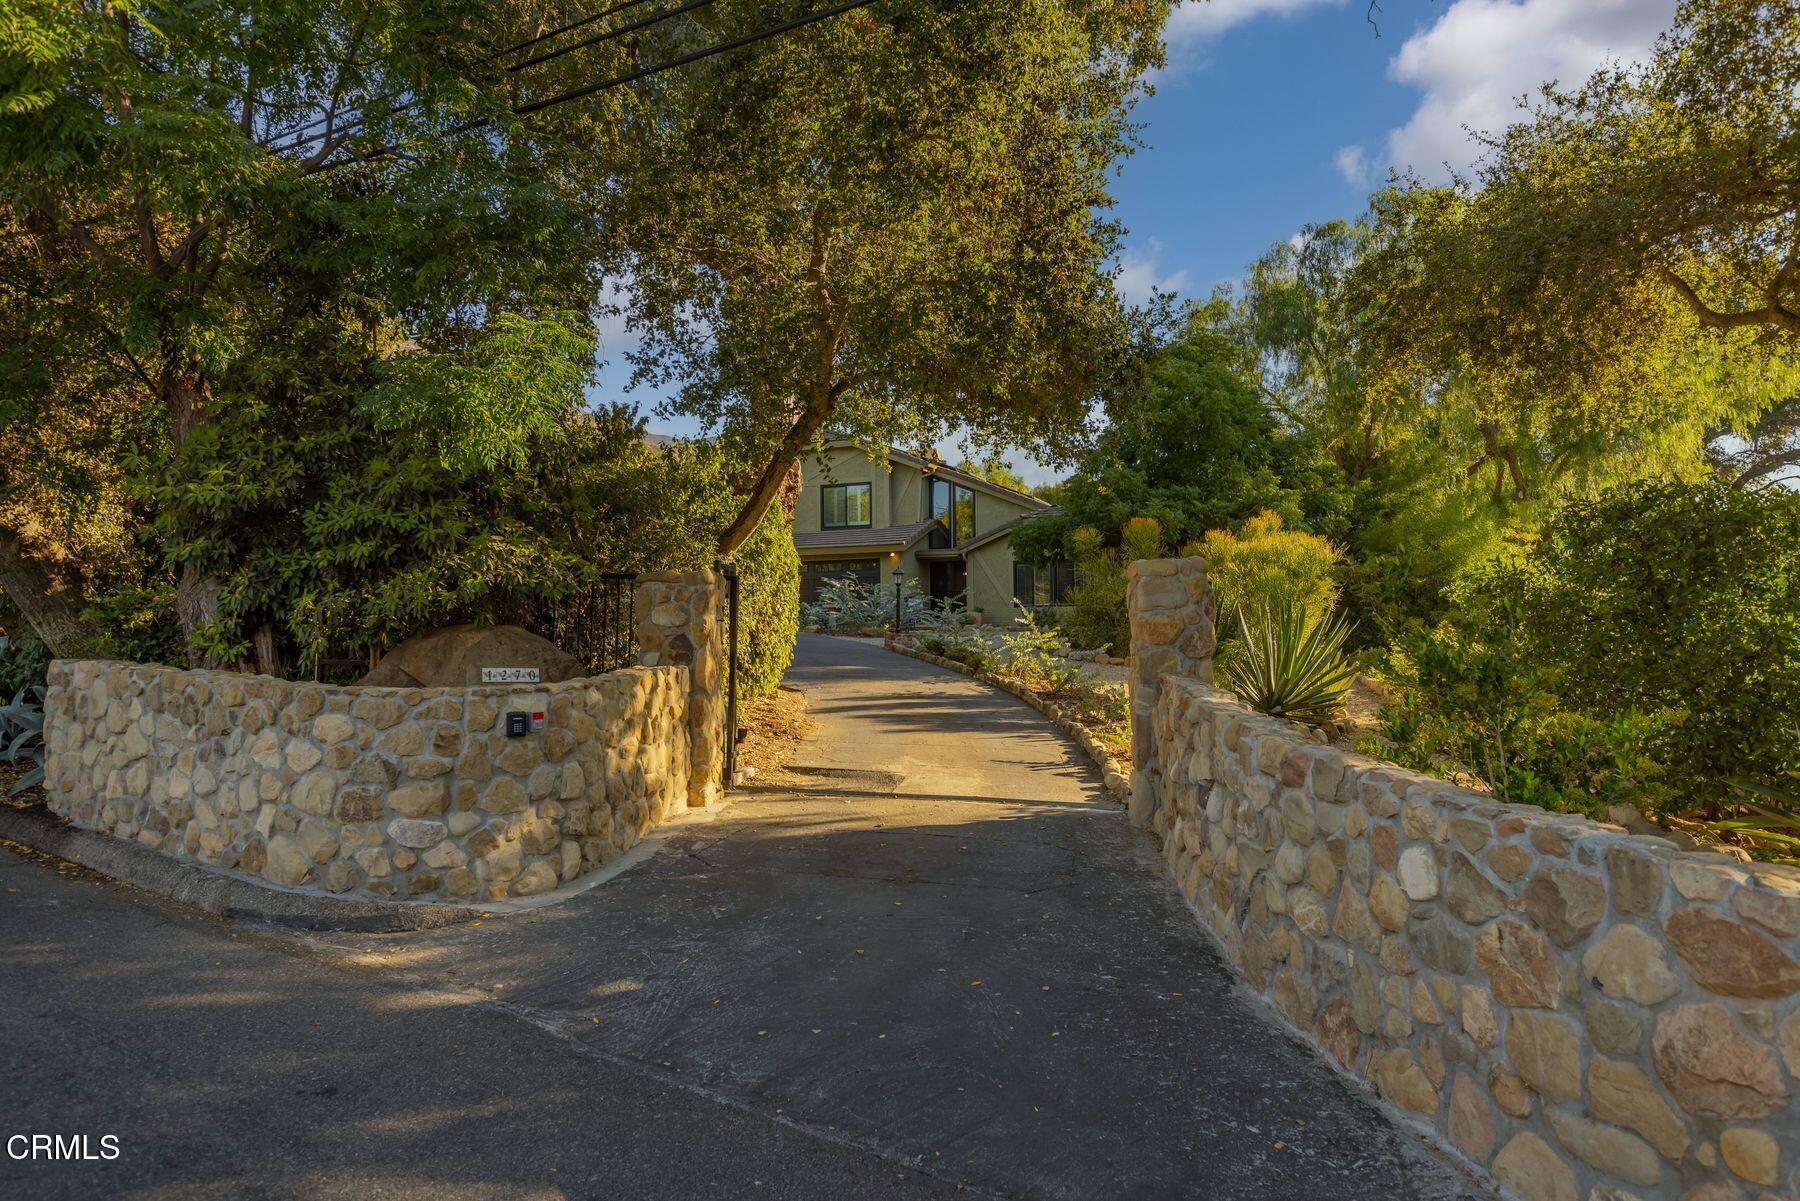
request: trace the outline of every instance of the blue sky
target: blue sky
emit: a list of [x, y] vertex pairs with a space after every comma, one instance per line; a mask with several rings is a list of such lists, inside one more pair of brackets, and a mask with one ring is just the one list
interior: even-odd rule
[[[1116, 286], [1129, 300], [1143, 297], [1151, 285], [1202, 298], [1220, 283], [1235, 280], [1251, 260], [1311, 222], [1356, 215], [1392, 165], [1441, 178], [1446, 162], [1466, 168], [1477, 152], [1463, 127], [1497, 131], [1516, 113], [1515, 98], [1552, 79], [1575, 84], [1605, 62], [1638, 60], [1672, 19], [1674, 0], [1385, 0], [1376, 18], [1380, 35], [1365, 20], [1366, 0], [1184, 0], [1169, 23], [1170, 65], [1138, 112], [1146, 145], [1124, 164], [1115, 185], [1116, 215], [1129, 230]], [[591, 394], [598, 400], [619, 400], [626, 372], [612, 364]], [[680, 434], [695, 433], [691, 423], [651, 417], [651, 429]], [[1016, 461], [1034, 483], [1051, 477], [1022, 453]], [[655, 398], [633, 395], [648, 412]]]

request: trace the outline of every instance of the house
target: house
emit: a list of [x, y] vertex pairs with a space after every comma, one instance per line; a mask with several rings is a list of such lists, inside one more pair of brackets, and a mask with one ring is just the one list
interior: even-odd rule
[[916, 582], [922, 592], [942, 603], [963, 605], [991, 621], [1010, 621], [1026, 608], [1061, 603], [1074, 578], [1067, 566], [1038, 570], [1014, 560], [1010, 536], [1022, 523], [1054, 510], [1040, 499], [904, 451], [888, 448], [871, 453], [855, 440], [838, 439], [802, 459], [803, 492], [795, 518], [794, 539], [802, 562], [801, 601], [814, 601], [825, 581], [844, 576], [892, 588], [898, 575]]

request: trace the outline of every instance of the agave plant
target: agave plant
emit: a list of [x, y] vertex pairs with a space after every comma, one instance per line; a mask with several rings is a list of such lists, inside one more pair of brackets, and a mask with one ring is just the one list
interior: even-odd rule
[[1344, 644], [1353, 627], [1342, 615], [1327, 612], [1323, 618], [1313, 622], [1306, 608], [1286, 602], [1262, 608], [1255, 624], [1238, 609], [1241, 640], [1239, 652], [1220, 668], [1226, 684], [1248, 706], [1266, 714], [1308, 721], [1325, 720], [1339, 707], [1354, 678], [1354, 668], [1342, 652]]
[[1790, 864], [1800, 863], [1800, 770], [1788, 773], [1796, 785], [1791, 789], [1780, 789], [1737, 777], [1727, 781], [1735, 788], [1753, 798], [1742, 803], [1740, 813], [1732, 818], [1705, 823], [1715, 833], [1745, 837], [1750, 841], [1759, 857]]
[[11, 786], [8, 795], [15, 795], [40, 782], [44, 776], [44, 748], [42, 740], [44, 721], [43, 702], [46, 690], [40, 686], [28, 686], [19, 690], [10, 703], [0, 707], [0, 762], [14, 763], [21, 759], [30, 759], [35, 766]]

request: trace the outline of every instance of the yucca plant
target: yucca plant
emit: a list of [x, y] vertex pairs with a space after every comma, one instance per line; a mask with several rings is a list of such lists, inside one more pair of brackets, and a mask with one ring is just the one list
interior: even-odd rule
[[1736, 777], [1727, 782], [1753, 799], [1743, 802], [1739, 815], [1705, 824], [1716, 834], [1741, 836], [1747, 839], [1759, 858], [1790, 864], [1800, 864], [1800, 770], [1787, 773], [1794, 782], [1793, 788], [1779, 788]]
[[1241, 637], [1238, 653], [1220, 667], [1225, 684], [1246, 704], [1264, 714], [1306, 721], [1325, 721], [1340, 706], [1354, 679], [1355, 669], [1343, 653], [1344, 644], [1353, 627], [1341, 614], [1327, 613], [1315, 623], [1306, 608], [1286, 601], [1262, 608], [1255, 624], [1239, 609], [1237, 614]]
[[44, 748], [42, 740], [44, 721], [43, 703], [46, 690], [41, 686], [28, 686], [19, 690], [10, 703], [0, 707], [0, 762], [16, 762], [21, 759], [30, 759], [34, 767], [15, 782], [9, 791], [9, 795], [16, 795], [42, 781], [44, 777]]

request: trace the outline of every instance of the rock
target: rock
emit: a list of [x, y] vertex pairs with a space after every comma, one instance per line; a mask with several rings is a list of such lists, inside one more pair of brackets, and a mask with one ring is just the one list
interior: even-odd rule
[[1725, 1130], [1720, 1137], [1720, 1151], [1726, 1165], [1734, 1174], [1753, 1183], [1773, 1187], [1778, 1181], [1780, 1150], [1775, 1138], [1760, 1129], [1738, 1127]]
[[1672, 915], [1664, 925], [1670, 941], [1700, 986], [1719, 995], [1762, 998], [1781, 998], [1800, 990], [1800, 966], [1768, 937], [1746, 925], [1701, 908], [1686, 908]]
[[341, 714], [323, 714], [315, 719], [312, 726], [312, 737], [325, 746], [330, 746], [346, 741], [354, 734], [355, 726], [350, 718]]
[[1664, 890], [1664, 869], [1657, 859], [1621, 846], [1612, 846], [1607, 851], [1606, 862], [1612, 885], [1613, 905], [1623, 914], [1654, 916], [1659, 911]]
[[464, 866], [468, 861], [468, 854], [452, 842], [444, 841], [426, 850], [421, 859], [426, 866], [439, 871]]
[[1633, 1130], [1648, 1140], [1664, 1158], [1676, 1163], [1683, 1161], [1691, 1138], [1685, 1124], [1663, 1099], [1654, 1082], [1637, 1065], [1627, 1062], [1595, 1058], [1588, 1071], [1589, 1112], [1602, 1120]]
[[1385, 870], [1392, 870], [1396, 865], [1398, 853], [1398, 836], [1393, 827], [1385, 823], [1379, 823], [1371, 827], [1369, 834], [1369, 842], [1376, 865]]
[[532, 863], [512, 884], [511, 890], [515, 895], [524, 896], [538, 895], [553, 890], [559, 883], [557, 875], [548, 863], [540, 860]]
[[1494, 1160], [1492, 1174], [1497, 1182], [1513, 1191], [1523, 1201], [1578, 1201], [1572, 1170], [1540, 1136], [1527, 1131], [1515, 1135]]
[[383, 802], [381, 793], [373, 788], [365, 786], [351, 786], [343, 789], [338, 796], [334, 811], [335, 818], [342, 823], [351, 824], [376, 821], [382, 816]]
[[266, 848], [266, 859], [262, 874], [273, 883], [286, 887], [297, 887], [303, 884], [313, 869], [313, 862], [294, 839], [284, 834], [278, 834], [269, 839]]
[[1492, 1050], [1498, 1043], [1498, 1028], [1490, 995], [1486, 990], [1474, 985], [1466, 985], [1463, 990], [1462, 1023], [1464, 1030], [1475, 1043], [1484, 1050]]
[[353, 863], [343, 860], [335, 860], [327, 866], [322, 879], [322, 885], [326, 890], [336, 893], [346, 892], [355, 887], [360, 881], [360, 874]]
[[1503, 912], [1506, 906], [1506, 894], [1486, 878], [1470, 858], [1460, 852], [1453, 852], [1446, 875], [1445, 905], [1453, 915], [1469, 925], [1479, 925]]
[[439, 816], [445, 812], [448, 802], [447, 792], [442, 783], [419, 783], [396, 789], [389, 793], [387, 800], [388, 808], [408, 818], [423, 818]]
[[380, 741], [381, 749], [392, 755], [403, 758], [421, 754], [424, 746], [423, 727], [418, 722], [409, 721], [387, 732]]
[[331, 812], [336, 783], [336, 776], [328, 770], [316, 770], [308, 773], [295, 784], [290, 794], [290, 802], [298, 809], [305, 813], [322, 816]]
[[1655, 1151], [1637, 1136], [1615, 1127], [1588, 1120], [1560, 1110], [1548, 1110], [1545, 1117], [1561, 1145], [1579, 1159], [1600, 1171], [1640, 1185], [1654, 1185], [1662, 1179], [1662, 1164]]
[[1800, 896], [1790, 894], [1765, 891], [1746, 886], [1738, 889], [1732, 896], [1733, 906], [1739, 914], [1754, 921], [1782, 937], [1792, 937], [1800, 932]]
[[482, 798], [481, 806], [491, 813], [499, 815], [521, 812], [526, 808], [529, 799], [523, 786], [516, 780], [505, 776], [494, 780], [489, 784]]
[[1790, 1073], [1800, 1078], [1800, 1009], [1786, 1019], [1781, 1025], [1778, 1038], [1782, 1057]]
[[1458, 976], [1466, 974], [1474, 960], [1473, 941], [1467, 933], [1445, 914], [1437, 913], [1426, 920], [1415, 924], [1409, 931], [1409, 942], [1422, 962], [1439, 971]]
[[1494, 872], [1502, 879], [1510, 882], [1519, 878], [1528, 870], [1533, 860], [1531, 853], [1526, 847], [1518, 844], [1504, 844], [1495, 848], [1487, 855], [1487, 862]]
[[1603, 883], [1593, 875], [1564, 866], [1546, 866], [1533, 875], [1523, 895], [1526, 914], [1560, 947], [1571, 947], [1589, 935], [1605, 915], [1606, 895]]
[[1634, 925], [1622, 923], [1614, 926], [1585, 952], [1581, 961], [1583, 974], [1609, 996], [1626, 998], [1641, 1005], [1654, 1005], [1674, 995], [1681, 988], [1679, 980], [1668, 964], [1662, 943], [1651, 934]]
[[1538, 1011], [1519, 1009], [1511, 1012], [1505, 1037], [1506, 1056], [1515, 1071], [1539, 1094], [1549, 1100], [1575, 1100], [1581, 1095], [1580, 1039], [1575, 1026], [1566, 1018]]
[[465, 867], [457, 867], [447, 872], [442, 882], [447, 893], [454, 896], [470, 896], [477, 892], [479, 887], [478, 882], [474, 874]]
[[1747, 872], [1724, 863], [1712, 862], [1692, 856], [1680, 856], [1670, 861], [1670, 874], [1678, 892], [1689, 900], [1718, 901], [1736, 884], [1746, 878]]
[[1729, 1010], [1713, 1002], [1675, 1007], [1658, 1016], [1651, 1043], [1658, 1074], [1678, 1105], [1689, 1113], [1707, 1117], [1726, 1118], [1762, 1116], [1782, 1108], [1789, 1098], [1772, 1050], [1739, 1031]]
[[287, 766], [296, 773], [303, 773], [309, 771], [323, 760], [323, 753], [320, 748], [307, 741], [296, 740], [288, 741], [283, 753]]
[[1485, 1164], [1493, 1152], [1496, 1140], [1495, 1119], [1491, 1105], [1478, 1084], [1466, 1072], [1457, 1072], [1451, 1088], [1448, 1115], [1448, 1134], [1452, 1143], [1478, 1163]]
[[448, 832], [444, 823], [433, 820], [401, 819], [392, 820], [387, 827], [389, 838], [403, 846], [416, 849], [432, 846], [446, 837]]
[[1362, 896], [1346, 881], [1340, 889], [1332, 925], [1333, 934], [1344, 941], [1371, 954], [1380, 954], [1382, 933]]
[[1409, 911], [1408, 900], [1390, 874], [1382, 873], [1374, 879], [1369, 892], [1369, 905], [1371, 913], [1382, 926], [1391, 931], [1401, 931], [1405, 926]]
[[1340, 996], [1320, 1009], [1315, 1028], [1319, 1044], [1343, 1067], [1350, 1070], [1354, 1065], [1361, 1036], [1352, 1019], [1350, 1002], [1348, 998]]
[[1511, 1116], [1522, 1118], [1529, 1116], [1531, 1112], [1530, 1090], [1525, 1081], [1516, 1074], [1497, 1067], [1492, 1070], [1490, 1081], [1490, 1091], [1499, 1107]]
[[1439, 1095], [1422, 1070], [1412, 1052], [1402, 1047], [1376, 1056], [1373, 1065], [1373, 1073], [1378, 1090], [1385, 1099], [1402, 1108], [1425, 1114], [1435, 1113]]
[[1512, 919], [1503, 919], [1483, 929], [1475, 941], [1475, 960], [1488, 973], [1496, 997], [1508, 1006], [1557, 1007], [1560, 980], [1557, 961], [1545, 938], [1531, 927]]
[[1583, 1009], [1584, 1022], [1597, 1049], [1607, 1053], [1626, 1055], [1634, 1055], [1642, 1043], [1643, 1033], [1642, 1026], [1634, 1012], [1625, 1006], [1603, 1001], [1590, 1001]]
[[1400, 854], [1397, 869], [1400, 886], [1408, 898], [1418, 902], [1436, 897], [1439, 891], [1439, 880], [1438, 869], [1430, 849], [1422, 846], [1411, 846]]
[[549, 683], [578, 678], [586, 673], [580, 663], [548, 641], [517, 626], [486, 627], [463, 625], [428, 632], [411, 638], [391, 650], [359, 683], [364, 686], [401, 687], [451, 687], [480, 685], [482, 667], [537, 667], [542, 682]]

